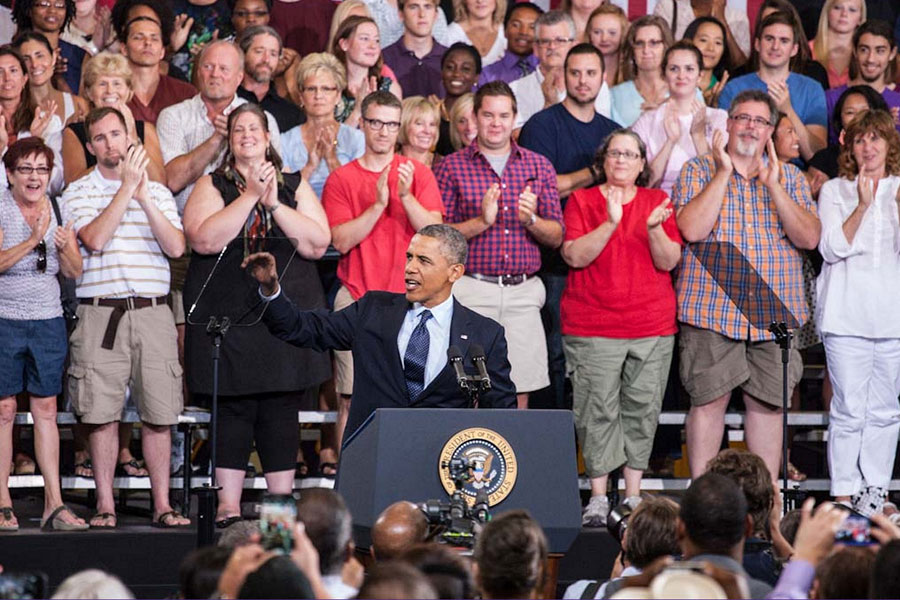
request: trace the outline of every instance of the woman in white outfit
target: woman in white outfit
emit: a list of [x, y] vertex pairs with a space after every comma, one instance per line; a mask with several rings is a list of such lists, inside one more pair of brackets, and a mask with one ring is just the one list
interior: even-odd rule
[[446, 47], [460, 41], [473, 46], [477, 49], [482, 58], [482, 67], [486, 67], [503, 57], [506, 50], [507, 42], [504, 31], [503, 20], [506, 13], [507, 0], [452, 0], [456, 18], [448, 27], [446, 37]]
[[839, 159], [840, 177], [823, 184], [818, 201], [823, 233], [819, 247], [825, 261], [817, 283], [818, 303], [815, 316], [826, 348], [829, 376], [834, 389], [829, 418], [828, 455], [831, 473], [831, 492], [838, 502], [852, 502], [854, 507], [865, 514], [880, 512], [891, 477], [900, 428], [900, 285], [900, 220], [898, 216], [900, 176], [900, 139], [890, 112], [873, 110], [861, 114], [849, 124]]

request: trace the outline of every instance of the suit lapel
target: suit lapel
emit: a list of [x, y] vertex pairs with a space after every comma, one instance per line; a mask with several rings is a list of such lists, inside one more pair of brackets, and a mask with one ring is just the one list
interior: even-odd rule
[[[457, 346], [465, 361], [467, 357], [472, 328], [471, 323], [458, 301], [454, 297], [453, 304], [453, 313], [451, 321], [449, 346]], [[446, 384], [446, 380], [450, 379], [455, 383], [455, 373], [448, 361], [430, 384], [425, 388], [415, 404], [419, 404], [438, 388]], [[443, 352], [447, 351], [446, 347]]]

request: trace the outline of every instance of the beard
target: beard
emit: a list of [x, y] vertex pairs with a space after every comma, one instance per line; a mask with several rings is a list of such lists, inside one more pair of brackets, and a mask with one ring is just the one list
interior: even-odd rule
[[108, 169], [116, 169], [119, 165], [123, 159], [123, 155], [117, 153], [110, 155], [106, 155], [97, 159], [99, 164]]
[[248, 72], [250, 76], [256, 83], [263, 84], [269, 83], [272, 79], [274, 70], [270, 69], [267, 71], [262, 67], [266, 67], [269, 65], [259, 65]]
[[758, 140], [746, 140], [738, 136], [735, 142], [735, 153], [744, 157], [752, 157], [756, 154], [760, 141]]

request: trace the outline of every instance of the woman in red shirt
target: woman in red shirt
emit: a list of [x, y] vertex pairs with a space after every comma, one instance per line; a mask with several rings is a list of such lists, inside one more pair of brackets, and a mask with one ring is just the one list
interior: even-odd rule
[[681, 259], [682, 242], [668, 196], [661, 190], [644, 188], [650, 176], [645, 146], [636, 134], [622, 128], [608, 135], [598, 151], [593, 167], [599, 185], [573, 192], [565, 209], [566, 240], [562, 247], [562, 256], [571, 268], [561, 305], [565, 353], [573, 384], [576, 427], [593, 493], [582, 520], [585, 526], [604, 526], [609, 509], [607, 490], [608, 473], [625, 464], [626, 500], [634, 506], [639, 499], [641, 479], [649, 459], [668, 374], [676, 330], [676, 298], [670, 273]]

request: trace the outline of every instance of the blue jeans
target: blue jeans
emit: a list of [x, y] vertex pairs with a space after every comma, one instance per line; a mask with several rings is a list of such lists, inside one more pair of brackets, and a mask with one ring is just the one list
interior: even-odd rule
[[567, 276], [558, 274], [541, 272], [539, 275], [546, 289], [546, 299], [541, 314], [545, 332], [548, 355], [548, 367], [550, 382], [550, 389], [553, 400], [553, 408], [560, 409], [572, 408], [566, 405], [565, 396], [566, 364], [562, 341], [560, 309], [561, 298], [566, 286]]

